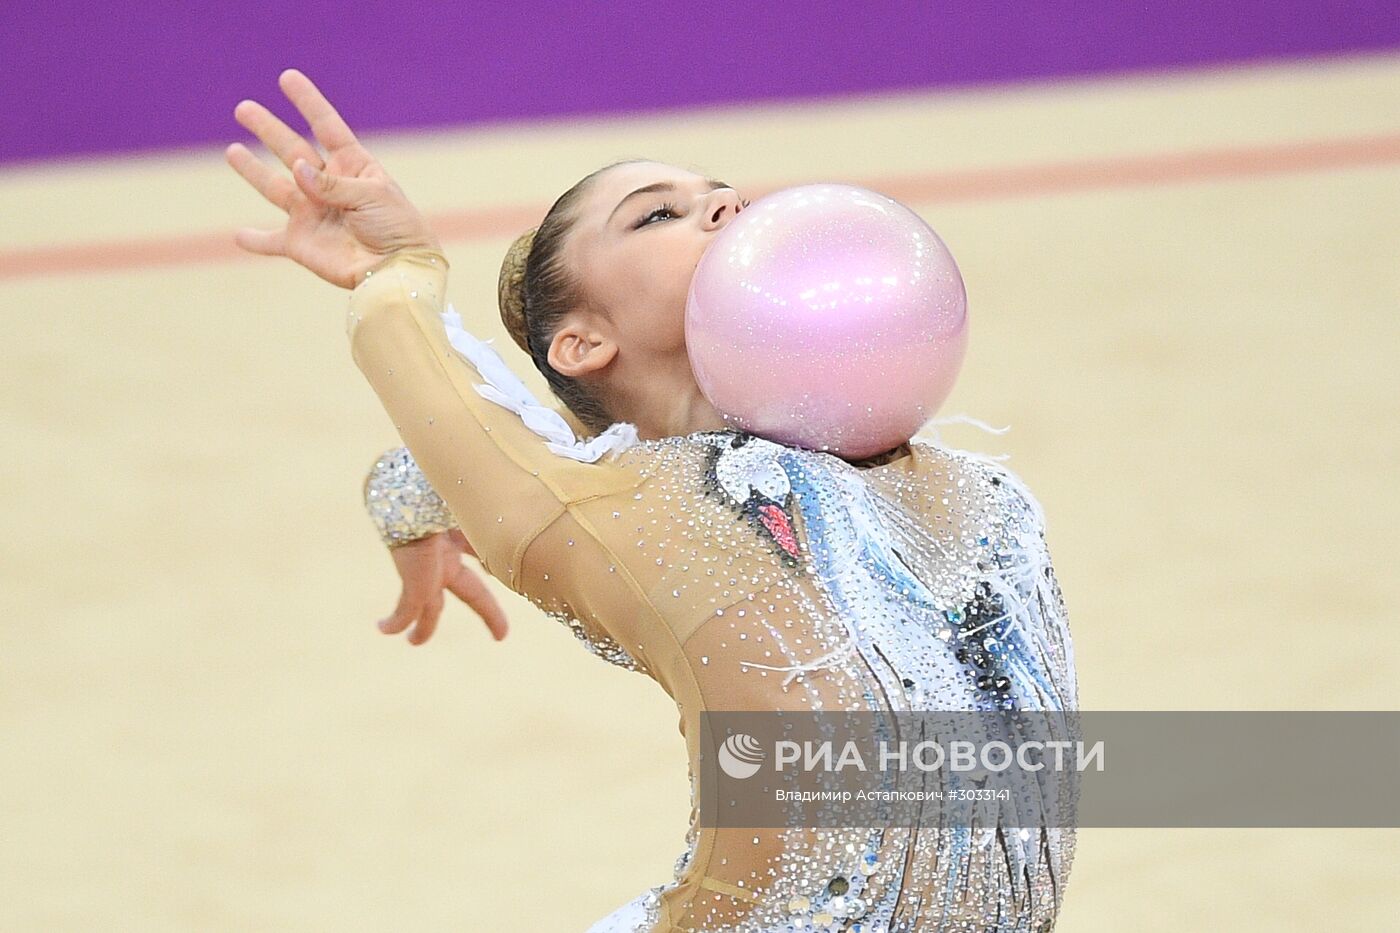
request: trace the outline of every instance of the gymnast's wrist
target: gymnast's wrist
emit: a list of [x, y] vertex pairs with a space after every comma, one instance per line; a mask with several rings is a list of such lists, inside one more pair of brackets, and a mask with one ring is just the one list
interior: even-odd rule
[[373, 279], [375, 275], [381, 275], [398, 265], [414, 268], [424, 273], [444, 278], [450, 266], [447, 258], [440, 247], [424, 244], [402, 247], [383, 255], [372, 265], [359, 275], [355, 283], [357, 287]]

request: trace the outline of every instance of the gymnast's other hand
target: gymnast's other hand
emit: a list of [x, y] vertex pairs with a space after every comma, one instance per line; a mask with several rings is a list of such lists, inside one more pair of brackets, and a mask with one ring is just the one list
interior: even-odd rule
[[416, 622], [407, 639], [412, 645], [421, 645], [432, 636], [444, 606], [444, 591], [452, 592], [482, 618], [495, 640], [502, 640], [509, 630], [505, 613], [481, 577], [463, 564], [462, 555], [475, 553], [459, 529], [431, 535], [392, 549], [391, 554], [403, 584], [400, 600], [393, 613], [377, 624], [384, 634], [398, 634]]
[[288, 216], [285, 228], [272, 230], [241, 228], [234, 237], [238, 246], [252, 253], [288, 257], [331, 283], [351, 289], [388, 254], [405, 249], [442, 249], [425, 219], [378, 162], [365, 150], [336, 110], [309, 79], [298, 70], [287, 69], [278, 76], [281, 89], [307, 121], [316, 140], [325, 150], [324, 156], [311, 143], [254, 100], [242, 100], [234, 109], [235, 120], [259, 138], [291, 172], [291, 177], [263, 162], [240, 142], [225, 148], [226, 161], [255, 189]]

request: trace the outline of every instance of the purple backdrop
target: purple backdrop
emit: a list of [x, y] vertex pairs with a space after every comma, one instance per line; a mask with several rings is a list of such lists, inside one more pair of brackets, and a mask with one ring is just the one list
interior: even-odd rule
[[187, 1], [153, 0], [138, 3], [57, 0], [42, 4], [6, 2], [0, 11], [0, 162], [216, 143], [248, 138], [230, 115], [236, 101], [252, 96], [289, 115], [274, 78], [283, 67], [299, 67], [319, 83], [357, 129], [411, 127], [1064, 76], [1400, 47], [1400, 0], [1151, 0], [926, 0], [914, 3], [862, 0], [726, 4], [655, 0], [635, 5], [528, 0], [506, 3], [355, 2], [229, 3], [196, 10]]

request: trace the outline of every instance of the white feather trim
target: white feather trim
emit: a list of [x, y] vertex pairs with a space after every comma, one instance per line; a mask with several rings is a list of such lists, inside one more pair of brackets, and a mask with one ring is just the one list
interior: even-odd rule
[[441, 316], [451, 346], [475, 367], [484, 382], [476, 385], [477, 392], [485, 398], [516, 413], [527, 427], [542, 438], [550, 451], [560, 456], [582, 462], [595, 462], [608, 453], [624, 450], [639, 442], [635, 425], [623, 422], [615, 423], [602, 433], [586, 440], [578, 439], [567, 421], [555, 410], [540, 403], [491, 346], [464, 329], [459, 313], [449, 304]]

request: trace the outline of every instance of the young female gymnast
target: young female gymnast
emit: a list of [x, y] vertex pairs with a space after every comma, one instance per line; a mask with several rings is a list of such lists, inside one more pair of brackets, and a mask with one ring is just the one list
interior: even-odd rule
[[[347, 329], [352, 355], [408, 445], [378, 458], [366, 483], [366, 501], [404, 579], [405, 599], [381, 628], [419, 643], [431, 636], [446, 588], [475, 607], [499, 639], [506, 633], [502, 611], [458, 555], [473, 553], [488, 572], [568, 626], [597, 655], [655, 680], [676, 701], [689, 754], [695, 805], [703, 711], [801, 711], [1072, 710], [1078, 703], [1067, 614], [1045, 542], [1043, 513], [1016, 476], [993, 460], [912, 439], [871, 460], [853, 462], [732, 431], [697, 388], [685, 350], [683, 318], [689, 281], [707, 244], [746, 204], [732, 187], [670, 165], [634, 160], [600, 168], [559, 197], [539, 226], [512, 244], [498, 281], [502, 319], [566, 408], [541, 406], [490, 349], [467, 333], [445, 299], [448, 262], [424, 220], [307, 77], [289, 69], [279, 84], [307, 120], [325, 155], [252, 100], [240, 103], [234, 115], [293, 171], [290, 179], [234, 143], [226, 152], [232, 167], [289, 218], [280, 231], [239, 230], [237, 244], [253, 253], [285, 256], [351, 292]], [[976, 830], [954, 826], [732, 829], [701, 825], [695, 809], [672, 879], [643, 893], [594, 925], [590, 933], [677, 931], [1043, 931], [1053, 928], [1075, 851], [1073, 829]]]

